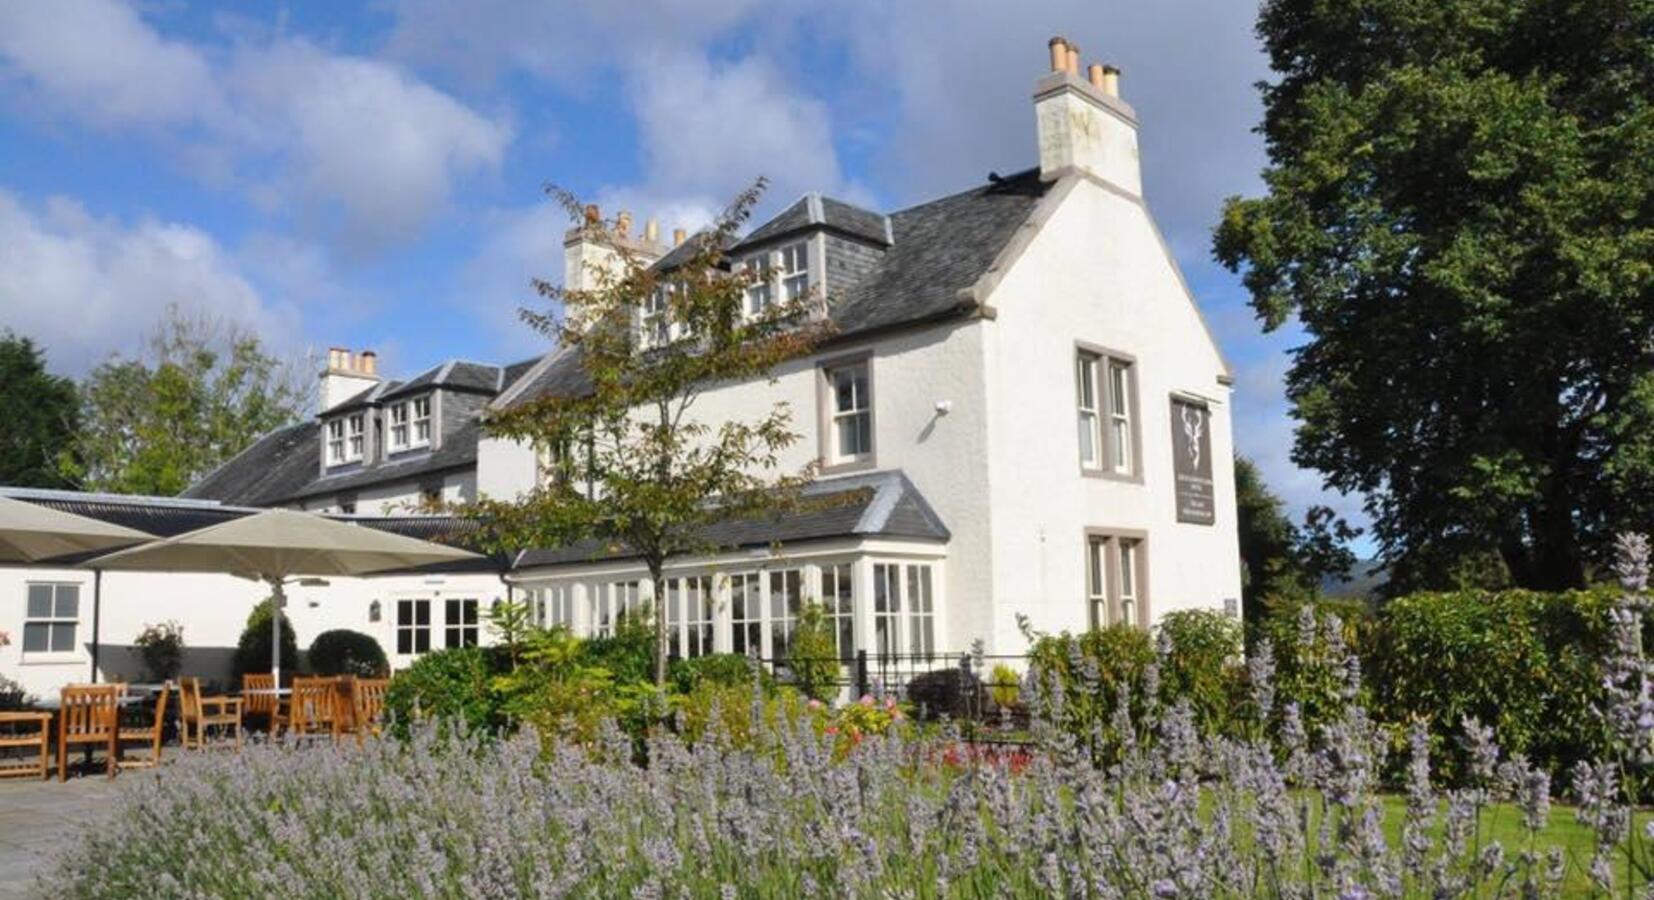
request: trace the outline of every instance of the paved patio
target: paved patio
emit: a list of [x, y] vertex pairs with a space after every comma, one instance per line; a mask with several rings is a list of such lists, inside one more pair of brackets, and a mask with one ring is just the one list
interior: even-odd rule
[[17, 900], [36, 896], [33, 880], [50, 855], [84, 823], [94, 821], [106, 813], [112, 800], [123, 785], [145, 773], [124, 773], [122, 778], [112, 781], [100, 775], [73, 778], [67, 783], [16, 778], [0, 781], [0, 900]]

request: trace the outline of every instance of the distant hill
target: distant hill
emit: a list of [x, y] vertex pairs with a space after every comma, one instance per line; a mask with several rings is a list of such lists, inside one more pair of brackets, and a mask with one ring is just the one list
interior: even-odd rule
[[1379, 589], [1383, 586], [1387, 579], [1382, 563], [1374, 559], [1360, 560], [1351, 568], [1350, 577], [1347, 581], [1332, 577], [1324, 579], [1320, 587], [1323, 594], [1334, 598], [1371, 600], [1375, 598]]

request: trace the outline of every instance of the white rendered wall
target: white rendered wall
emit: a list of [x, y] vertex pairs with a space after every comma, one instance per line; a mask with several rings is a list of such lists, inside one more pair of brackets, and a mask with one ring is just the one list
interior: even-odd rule
[[[103, 578], [100, 635], [101, 680], [141, 680], [144, 676], [141, 661], [129, 648], [144, 625], [174, 619], [184, 626], [185, 658], [183, 673], [229, 685], [231, 655], [253, 606], [269, 595], [267, 586], [225, 575], [190, 573], [145, 573], [105, 572]], [[0, 673], [36, 695], [50, 695], [64, 684], [89, 681], [93, 613], [93, 572], [76, 569], [0, 567], [0, 630], [10, 634], [10, 646], [0, 647]], [[302, 652], [320, 632], [341, 627], [363, 632], [377, 639], [394, 668], [409, 666], [414, 658], [395, 655], [395, 598], [406, 596], [432, 599], [433, 647], [442, 647], [443, 610], [440, 601], [448, 597], [476, 598], [481, 612], [507, 593], [499, 577], [484, 572], [440, 575], [393, 575], [365, 578], [332, 578], [326, 587], [289, 586], [287, 612]], [[82, 585], [75, 652], [45, 656], [22, 654], [28, 582], [70, 582]], [[370, 604], [381, 601], [380, 622], [370, 622]], [[487, 627], [482, 625], [478, 637], [488, 643]]]
[[[1178, 608], [1224, 608], [1224, 600], [1241, 596], [1233, 481], [1230, 391], [1217, 381], [1225, 368], [1146, 213], [1136, 201], [1081, 179], [988, 298], [999, 314], [988, 330], [989, 423], [994, 609], [991, 646], [997, 652], [1018, 652], [1025, 644], [1014, 622], [1024, 612], [1038, 631], [1083, 630], [1088, 626], [1085, 580], [1085, 529], [1089, 527], [1147, 531], [1147, 607], [1151, 619]], [[1142, 485], [1082, 476], [1079, 462], [1074, 375], [1076, 341], [1098, 345], [1136, 357]], [[1176, 391], [1209, 399], [1216, 523], [1210, 526], [1178, 523], [1175, 515], [1169, 398]]]

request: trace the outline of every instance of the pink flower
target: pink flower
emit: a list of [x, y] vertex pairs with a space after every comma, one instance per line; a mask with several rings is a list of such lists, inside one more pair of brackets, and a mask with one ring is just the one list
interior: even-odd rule
[[874, 698], [870, 695], [863, 695], [860, 699], [860, 705], [870, 708], [874, 706], [875, 704]]
[[836, 735], [838, 732], [838, 726], [829, 726], [825, 729], [825, 733], [829, 735]]
[[811, 698], [806, 706], [812, 710], [817, 710], [822, 708], [824, 704], [817, 699]]

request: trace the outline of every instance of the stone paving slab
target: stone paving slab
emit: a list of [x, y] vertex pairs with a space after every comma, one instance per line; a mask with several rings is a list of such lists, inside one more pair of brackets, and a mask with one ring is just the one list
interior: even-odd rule
[[33, 879], [53, 853], [85, 823], [94, 822], [107, 813], [113, 799], [129, 779], [144, 773], [129, 773], [112, 781], [101, 775], [75, 777], [64, 783], [17, 778], [0, 781], [0, 900], [19, 900], [36, 896]]

